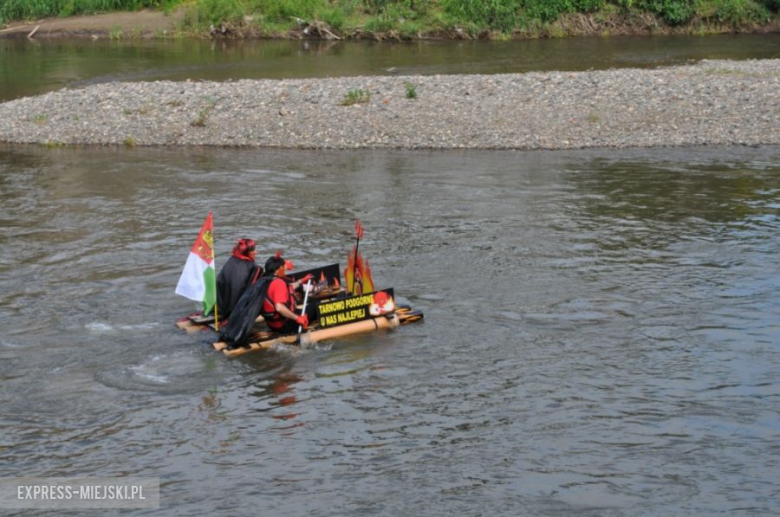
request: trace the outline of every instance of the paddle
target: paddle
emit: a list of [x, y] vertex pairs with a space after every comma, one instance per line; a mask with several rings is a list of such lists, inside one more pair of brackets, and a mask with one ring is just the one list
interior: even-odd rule
[[358, 219], [355, 226], [356, 240], [354, 255], [353, 274], [353, 294], [362, 294], [362, 284], [361, 286], [360, 293], [356, 292], [358, 258], [359, 242], [364, 233], [364, 230]]
[[[305, 293], [301, 315], [306, 314], [306, 307], [308, 299], [310, 289], [311, 285], [311, 279], [309, 279], [306, 284], [304, 289]], [[300, 338], [302, 331], [302, 325], [299, 325], [299, 327], [297, 336], [297, 340], [300, 344]]]

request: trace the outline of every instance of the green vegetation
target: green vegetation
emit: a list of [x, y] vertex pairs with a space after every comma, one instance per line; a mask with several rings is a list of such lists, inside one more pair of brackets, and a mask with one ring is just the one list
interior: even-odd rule
[[414, 84], [410, 82], [406, 82], [405, 84], [406, 94], [406, 98], [413, 99], [417, 97], [417, 95], [416, 88]]
[[213, 99], [209, 98], [206, 102], [206, 106], [199, 112], [198, 116], [190, 125], [194, 127], [205, 127], [208, 117], [211, 111], [215, 108], [216, 104]]
[[109, 39], [114, 40], [121, 40], [124, 34], [120, 26], [116, 26], [110, 31], [109, 32]]
[[366, 103], [370, 102], [370, 91], [365, 89], [351, 89], [345, 96], [341, 104], [344, 106], [350, 106], [355, 104]]
[[[513, 37], [564, 37], [576, 34], [601, 34], [634, 33], [643, 31], [705, 33], [754, 28], [770, 23], [780, 26], [780, 0], [0, 0], [0, 21], [151, 8], [170, 10], [179, 6], [186, 10], [183, 30], [193, 34], [209, 34], [222, 37], [294, 37], [402, 39], [425, 37], [479, 38], [506, 39]], [[114, 38], [128, 36], [113, 31]]]
[[746, 72], [738, 70], [719, 68], [709, 68], [704, 72], [709, 75], [724, 76], [747, 77], [761, 78], [762, 77], [771, 78], [774, 74], [768, 73]]
[[147, 115], [154, 109], [150, 106], [145, 106], [135, 110], [127, 108], [123, 109], [123, 113], [125, 116], [142, 115]]
[[412, 39], [423, 36], [506, 39], [511, 36], [532, 37], [565, 37], [576, 33], [635, 32], [648, 29], [648, 17], [657, 21], [653, 26], [672, 31], [690, 27], [688, 32], [695, 32], [703, 26], [717, 26], [713, 31], [762, 25], [777, 17], [780, 0], [439, 0], [194, 0], [186, 23], [190, 31], [206, 30], [210, 27], [220, 27], [222, 34], [229, 36], [284, 36], [292, 34], [328, 38], [345, 38]]

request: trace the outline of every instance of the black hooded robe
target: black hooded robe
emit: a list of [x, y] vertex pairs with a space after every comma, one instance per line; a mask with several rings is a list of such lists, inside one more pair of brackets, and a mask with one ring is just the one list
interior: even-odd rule
[[220, 319], [228, 318], [235, 307], [238, 301], [246, 289], [252, 282], [256, 273], [259, 268], [254, 262], [250, 261], [242, 260], [232, 255], [223, 266], [217, 278], [217, 295], [218, 311]]

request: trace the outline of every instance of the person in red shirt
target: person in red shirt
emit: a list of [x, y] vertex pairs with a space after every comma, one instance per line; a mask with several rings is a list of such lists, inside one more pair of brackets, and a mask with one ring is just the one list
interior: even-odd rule
[[311, 279], [313, 275], [307, 275], [301, 279], [291, 283], [285, 279], [285, 271], [292, 268], [291, 263], [283, 259], [280, 251], [274, 256], [268, 259], [265, 264], [265, 277], [273, 277], [268, 287], [266, 298], [263, 303], [262, 312], [268, 327], [273, 330], [284, 334], [297, 332], [299, 326], [307, 329], [309, 322], [308, 314], [297, 314], [295, 291], [298, 287]]

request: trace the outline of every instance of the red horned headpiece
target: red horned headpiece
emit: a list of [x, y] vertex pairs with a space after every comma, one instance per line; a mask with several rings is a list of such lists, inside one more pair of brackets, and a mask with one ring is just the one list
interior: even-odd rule
[[256, 250], [256, 244], [254, 240], [250, 239], [238, 239], [237, 243], [233, 249], [232, 255], [242, 260], [250, 261], [254, 260], [249, 256], [249, 253]]

